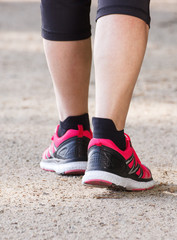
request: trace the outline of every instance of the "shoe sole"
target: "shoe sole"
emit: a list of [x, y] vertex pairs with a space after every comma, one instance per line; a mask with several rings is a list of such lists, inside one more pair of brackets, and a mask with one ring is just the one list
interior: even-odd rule
[[54, 161], [52, 162], [41, 161], [40, 163], [40, 167], [44, 170], [47, 171], [56, 172], [57, 174], [68, 175], [83, 175], [85, 172], [87, 166], [87, 162], [72, 162], [63, 164], [59, 164], [59, 163]]
[[129, 178], [125, 178], [108, 172], [102, 171], [87, 171], [89, 172], [85, 172], [85, 174], [82, 179], [82, 184], [86, 185], [87, 186], [98, 187], [102, 187], [109, 188], [114, 190], [118, 190], [137, 191], [141, 191], [150, 189], [154, 187], [154, 182], [153, 180], [146, 182], [141, 182], [133, 180]]

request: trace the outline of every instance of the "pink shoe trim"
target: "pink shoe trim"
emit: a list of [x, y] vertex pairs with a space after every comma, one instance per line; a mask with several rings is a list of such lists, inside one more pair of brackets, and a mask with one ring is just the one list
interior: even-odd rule
[[54, 143], [57, 148], [60, 144], [68, 139], [76, 136], [80, 138], [83, 137], [83, 136], [88, 138], [91, 139], [93, 135], [91, 129], [89, 130], [91, 131], [85, 130], [84, 132], [83, 127], [82, 125], [78, 125], [78, 130], [71, 129], [66, 132], [62, 137], [58, 137], [58, 136], [59, 124], [56, 128], [56, 130], [54, 136], [51, 138], [52, 142], [50, 146], [50, 147], [45, 150], [42, 156], [43, 159], [47, 159], [47, 156], [50, 157], [50, 154], [49, 149], [54, 153], [55, 152]]
[[85, 173], [85, 170], [78, 169], [74, 169], [74, 170], [65, 171], [64, 174], [69, 175], [76, 174], [80, 175]]
[[142, 164], [141, 165], [143, 172], [143, 174], [142, 178], [147, 179], [151, 178], [151, 176], [152, 178], [151, 173], [147, 167]]
[[86, 184], [100, 186], [104, 186], [108, 187], [112, 185], [112, 183], [108, 181], [99, 179], [91, 179], [93, 180], [88, 180], [83, 183]]
[[55, 151], [54, 144], [52, 142], [52, 151], [54, 154]]
[[[133, 148], [133, 152], [136, 162], [139, 163], [139, 164], [141, 167], [143, 171], [143, 176], [140, 178], [144, 179], [148, 179], [152, 177], [151, 173], [147, 167], [142, 164], [134, 149]], [[137, 172], [136, 174], [138, 174]]]
[[57, 125], [55, 132], [57, 135], [58, 136], [59, 129], [60, 125]]
[[47, 155], [49, 157], [50, 157], [50, 153], [48, 148]]
[[83, 136], [88, 137], [86, 138], [92, 139], [93, 137], [93, 135], [91, 129], [89, 130], [91, 131], [86, 130], [83, 132]]
[[139, 176], [141, 172], [140, 167], [136, 173], [138, 176]]
[[84, 132], [83, 127], [82, 125], [78, 125], [78, 135], [76, 135], [80, 138], [84, 137], [83, 136], [83, 130]]
[[141, 166], [141, 162], [134, 149], [133, 148], [133, 153], [136, 160], [136, 162], [138, 162]]
[[134, 163], [133, 159], [128, 165], [129, 168], [133, 168], [132, 167]]
[[118, 152], [127, 160], [132, 155], [133, 151], [131, 145], [130, 147], [130, 143], [129, 139], [126, 138], [126, 146], [127, 146], [125, 151], [123, 151], [116, 146], [110, 139], [99, 139], [93, 138], [90, 142], [88, 148], [88, 149], [95, 145], [98, 146], [99, 146], [103, 145], [113, 149], [114, 150]]
[[[93, 134], [91, 128], [90, 131], [86, 130], [83, 130], [83, 136], [90, 138], [89, 139], [93, 138]], [[58, 134], [59, 126], [61, 125], [57, 125], [55, 132], [55, 133], [59, 139], [57, 132]], [[81, 125], [77, 125], [80, 126], [82, 126], [83, 129], [83, 126]], [[74, 130], [77, 131], [79, 130]], [[69, 129], [68, 131], [70, 131]], [[81, 128], [82, 127], [80, 127], [80, 128]], [[72, 129], [71, 128], [71, 130], [72, 130]]]
[[[71, 129], [66, 132], [62, 137], [58, 137], [57, 132], [55, 133], [54, 138], [53, 140], [56, 147], [57, 147], [63, 142], [70, 138], [77, 136], [80, 137], [85, 136], [89, 138], [90, 140], [91, 138], [91, 133], [88, 132], [90, 131], [83, 131], [83, 126], [82, 128], [80, 127], [79, 128], [79, 130], [75, 130]], [[82, 126], [80, 125], [78, 126]]]

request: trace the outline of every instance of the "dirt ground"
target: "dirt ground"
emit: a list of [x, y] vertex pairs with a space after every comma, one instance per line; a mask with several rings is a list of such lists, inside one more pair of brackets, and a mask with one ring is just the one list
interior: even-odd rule
[[[84, 240], [119, 239], [125, 240], [130, 239], [177, 240], [177, 104], [177, 0], [154, 0], [151, 5], [152, 19], [148, 46], [145, 59], [134, 94], [127, 121], [126, 131], [132, 138], [133, 144], [143, 162], [151, 168], [156, 185], [153, 190], [135, 193], [125, 192], [115, 192], [102, 189], [87, 188], [81, 185], [81, 177], [64, 177], [43, 171], [39, 168], [39, 164], [42, 152], [48, 146], [58, 120], [52, 85], [45, 60], [40, 32], [40, 22], [39, 1], [35, 0], [31, 1], [0, 0], [0, 239], [20, 240], [37, 239], [41, 240], [50, 239], [73, 240], [80, 239]], [[94, 68], [90, 86], [90, 97], [89, 101], [90, 117], [94, 115]], [[93, 1], [92, 12], [93, 32], [94, 36], [94, 20], [96, 8], [96, 1]]]

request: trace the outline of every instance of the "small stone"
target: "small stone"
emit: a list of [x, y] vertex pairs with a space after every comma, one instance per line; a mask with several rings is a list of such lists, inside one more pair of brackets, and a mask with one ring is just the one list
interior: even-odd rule
[[49, 195], [49, 193], [45, 192], [43, 192], [43, 195]]

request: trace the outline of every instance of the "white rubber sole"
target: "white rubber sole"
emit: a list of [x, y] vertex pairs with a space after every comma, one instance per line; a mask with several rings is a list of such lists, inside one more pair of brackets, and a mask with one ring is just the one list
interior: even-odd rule
[[58, 174], [84, 174], [85, 171], [87, 166], [87, 162], [71, 162], [63, 164], [56, 162], [58, 161], [52, 160], [51, 162], [43, 161], [43, 159], [40, 163], [40, 166], [43, 170], [56, 172]]
[[98, 187], [118, 187], [122, 188], [126, 190], [132, 191], [145, 190], [150, 189], [154, 187], [154, 182], [153, 180], [146, 182], [141, 182], [133, 180], [129, 178], [125, 178], [114, 174], [103, 171], [86, 171], [85, 174], [82, 179], [82, 184], [87, 185]]

